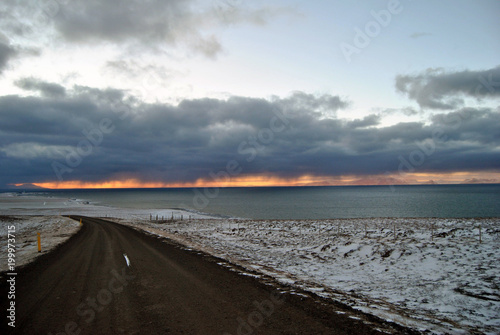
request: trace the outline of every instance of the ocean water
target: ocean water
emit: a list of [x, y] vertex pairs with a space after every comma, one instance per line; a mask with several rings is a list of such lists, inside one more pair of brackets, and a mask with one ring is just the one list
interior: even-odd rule
[[95, 204], [125, 208], [158, 209], [181, 209], [230, 217], [261, 219], [318, 219], [341, 218], [394, 217], [500, 217], [500, 183], [491, 185], [434, 185], [412, 186], [359, 186], [325, 187], [287, 187], [241, 188], [177, 189], [125, 189], [83, 190], [64, 190], [38, 191], [39, 194], [87, 200]]

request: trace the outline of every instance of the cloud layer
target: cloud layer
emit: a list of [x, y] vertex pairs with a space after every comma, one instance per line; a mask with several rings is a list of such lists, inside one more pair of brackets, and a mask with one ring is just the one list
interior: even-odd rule
[[283, 98], [262, 99], [234, 96], [226, 100], [214, 99], [184, 100], [177, 105], [144, 103], [126, 96], [124, 92], [112, 89], [102, 90], [86, 87], [75, 87], [69, 90], [59, 85], [29, 78], [20, 80], [17, 85], [31, 91], [36, 90], [40, 96], [0, 96], [0, 170], [5, 171], [0, 178], [0, 185], [15, 182], [22, 183], [63, 180], [101, 181], [134, 178], [145, 181], [178, 182], [192, 182], [227, 169], [228, 164], [237, 163], [242, 176], [264, 174], [286, 178], [299, 177], [304, 175], [337, 176], [350, 174], [365, 175], [416, 171], [421, 172], [430, 171], [437, 172], [498, 170], [500, 166], [500, 112], [489, 108], [466, 108], [434, 115], [429, 123], [417, 122], [404, 122], [391, 126], [380, 126], [380, 116], [374, 114], [358, 120], [342, 120], [335, 116], [338, 110], [348, 108], [349, 102], [336, 95], [314, 95], [298, 92]]
[[[436, 68], [415, 74], [402, 74], [395, 78], [395, 89], [421, 107], [372, 106], [381, 112], [368, 115], [358, 110], [362, 118], [346, 120], [338, 117], [358, 108], [349, 98], [335, 94], [310, 94], [315, 84], [296, 84], [308, 88], [291, 94], [262, 99], [223, 93], [234, 87], [211, 85], [219, 80], [214, 74], [222, 73], [220, 81], [242, 86], [235, 92], [251, 95], [253, 90], [245, 88], [252, 80], [269, 90], [266, 94], [275, 94], [281, 85], [248, 75], [240, 64], [249, 64], [248, 72], [258, 73], [260, 64], [268, 71], [282, 59], [276, 58], [267, 63], [267, 52], [279, 51], [298, 36], [283, 28], [289, 36], [282, 35], [275, 27], [271, 27], [279, 40], [269, 33], [268, 50], [260, 50], [259, 43], [263, 35], [255, 35], [246, 29], [234, 29], [228, 34], [222, 33], [225, 28], [242, 24], [264, 26], [280, 15], [298, 14], [289, 8], [236, 0], [217, 0], [206, 2], [194, 0], [136, 0], [118, 1], [83, 0], [31, 1], [5, 0], [0, 3], [0, 75], [7, 90], [16, 94], [0, 96], [0, 188], [8, 184], [76, 180], [95, 182], [128, 178], [156, 182], [191, 182], [208, 177], [237, 164], [239, 176], [272, 176], [286, 179], [306, 176], [333, 177], [352, 175], [363, 177], [408, 172], [498, 171], [500, 167], [499, 108], [496, 100], [500, 94], [500, 66], [477, 70], [448, 71]], [[228, 73], [219, 65], [213, 72], [196, 69], [197, 55], [203, 55], [213, 61], [224, 49], [223, 40], [229, 45], [248, 45], [263, 55], [240, 59], [228, 58]], [[283, 61], [280, 78], [293, 79], [294, 72], [320, 71], [335, 64], [309, 57], [305, 54], [316, 55], [316, 49], [310, 46], [298, 52], [286, 54], [305, 60], [298, 63]], [[318, 78], [311, 72], [307, 76], [327, 87], [343, 84], [340, 73], [336, 78]], [[187, 90], [193, 95], [229, 96], [225, 99], [210, 98], [182, 99]], [[139, 87], [154, 87], [149, 94], [130, 96]], [[352, 98], [359, 101], [371, 95], [361, 90]], [[157, 98], [169, 99], [177, 104], [147, 102]], [[412, 29], [414, 39], [431, 34]], [[406, 121], [388, 126], [386, 121], [398, 117]], [[20, 59], [27, 56], [40, 57], [40, 63]], [[165, 87], [179, 78], [179, 86]], [[249, 39], [239, 44], [239, 36]], [[353, 84], [344, 78], [347, 87]]]
[[457, 72], [446, 72], [440, 69], [431, 69], [422, 74], [416, 75], [401, 75], [396, 77], [396, 89], [418, 103], [423, 108], [442, 109], [447, 110], [456, 108], [463, 104], [463, 97], [470, 97], [478, 99], [485, 98], [495, 98], [500, 97], [500, 66], [491, 69], [479, 71], [472, 71], [468, 70]]

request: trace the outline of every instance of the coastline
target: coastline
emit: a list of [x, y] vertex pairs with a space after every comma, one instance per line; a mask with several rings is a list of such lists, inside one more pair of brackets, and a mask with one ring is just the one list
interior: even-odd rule
[[[260, 220], [224, 219], [174, 210], [138, 210], [98, 206], [76, 199], [40, 201], [41, 197], [27, 198], [25, 208], [19, 207], [1, 211], [9, 215], [28, 215], [19, 220], [46, 222], [36, 229], [32, 223], [26, 232], [33, 235], [34, 229], [52, 231], [61, 238], [54, 247], [71, 236], [71, 232], [58, 233], [57, 226], [62, 224], [60, 214], [84, 215], [104, 218], [173, 240], [190, 248], [202, 251], [228, 261], [220, 266], [236, 265], [248, 269], [247, 275], [258, 277], [262, 275], [273, 277], [283, 284], [313, 293], [321, 297], [338, 301], [365, 312], [412, 328], [440, 333], [478, 332], [493, 335], [500, 325], [497, 315], [500, 311], [500, 293], [494, 278], [500, 270], [495, 254], [500, 236], [500, 218], [464, 219], [418, 218], [386, 218], [311, 220]], [[27, 243], [21, 244], [18, 252], [29, 254], [34, 248], [34, 241], [26, 239]], [[76, 221], [64, 221], [66, 226], [79, 225]], [[165, 219], [161, 222], [155, 222], [156, 214]], [[481, 241], [479, 241], [479, 227], [481, 227]]]
[[[380, 318], [422, 331], [428, 330], [434, 333], [443, 334], [475, 333], [494, 334], [500, 325], [497, 315], [500, 310], [500, 292], [494, 279], [500, 268], [494, 256], [500, 235], [500, 219], [444, 219], [428, 218], [408, 219], [386, 218], [376, 219], [305, 220], [208, 220], [178, 221], [159, 223], [138, 220], [132, 221], [118, 219], [119, 222], [155, 235], [171, 239], [188, 247], [205, 252], [247, 269], [250, 276], [268, 275], [282, 283], [326, 298], [335, 300]], [[480, 243], [478, 225], [483, 226]], [[396, 238], [394, 238], [394, 224], [396, 224]]]
[[[61, 207], [81, 206], [86, 205], [88, 210], [95, 206], [102, 208], [106, 206], [110, 212], [116, 207], [134, 211], [149, 216], [148, 211], [156, 209], [167, 209], [173, 211], [186, 211], [192, 214], [203, 214], [210, 213], [208, 216], [261, 219], [314, 219], [384, 217], [439, 217], [443, 218], [458, 217], [500, 217], [500, 184], [483, 184], [479, 185], [431, 185], [395, 186], [391, 188], [387, 186], [298, 187], [230, 188], [132, 189], [62, 190], [27, 191], [27, 193], [11, 192], [11, 197], [16, 198], [33, 197], [34, 202], [44, 199], [51, 199], [44, 207], [48, 207], [55, 198], [67, 199], [66, 203], [61, 203]], [[122, 213], [116, 212], [113, 216], [119, 217]], [[0, 193], [0, 199], [7, 193]], [[100, 211], [104, 217], [107, 212]]]

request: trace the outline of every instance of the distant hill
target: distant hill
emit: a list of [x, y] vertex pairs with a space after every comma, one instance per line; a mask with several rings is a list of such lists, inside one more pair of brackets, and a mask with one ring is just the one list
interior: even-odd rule
[[499, 183], [499, 181], [495, 179], [485, 179], [471, 178], [473, 179], [468, 179], [463, 181], [462, 184], [494, 184]]
[[17, 186], [15, 185], [8, 185], [8, 189], [23, 190], [28, 190], [43, 189], [47, 189], [30, 183], [26, 183]]

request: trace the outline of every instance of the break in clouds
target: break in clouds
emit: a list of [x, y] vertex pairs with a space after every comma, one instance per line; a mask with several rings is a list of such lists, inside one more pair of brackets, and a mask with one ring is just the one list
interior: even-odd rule
[[[465, 107], [436, 114], [425, 122], [402, 122], [388, 127], [381, 124], [381, 115], [371, 114], [361, 119], [345, 120], [337, 117], [337, 111], [350, 108], [350, 101], [335, 95], [314, 95], [303, 92], [295, 92], [289, 96], [264, 99], [234, 96], [227, 99], [201, 99], [183, 100], [177, 105], [145, 103], [119, 90], [76, 86], [69, 89], [55, 83], [48, 83], [32, 78], [22, 78], [15, 84], [32, 96], [0, 96], [0, 171], [0, 185], [63, 180], [99, 181], [134, 178], [144, 181], [179, 182], [191, 182], [226, 169], [229, 161], [236, 161], [241, 169], [241, 175], [266, 174], [282, 177], [296, 177], [306, 174], [328, 176], [355, 175], [373, 175], [396, 172], [401, 168], [401, 156], [409, 161], [411, 152], [419, 150], [425, 153], [425, 160], [416, 167], [417, 172], [481, 171], [500, 168], [500, 109], [488, 107], [478, 108]], [[448, 80], [440, 81], [435, 78], [425, 81], [441, 88], [441, 98], [456, 92], [473, 94], [458, 84], [452, 86]], [[414, 91], [421, 77], [406, 77], [406, 89]], [[401, 77], [397, 77], [396, 84], [399, 90]]]

